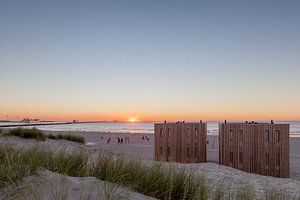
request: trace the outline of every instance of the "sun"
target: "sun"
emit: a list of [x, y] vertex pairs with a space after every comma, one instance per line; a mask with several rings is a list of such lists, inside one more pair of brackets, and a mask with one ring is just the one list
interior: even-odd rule
[[134, 117], [132, 117], [128, 119], [129, 122], [134, 123], [138, 121], [138, 119]]

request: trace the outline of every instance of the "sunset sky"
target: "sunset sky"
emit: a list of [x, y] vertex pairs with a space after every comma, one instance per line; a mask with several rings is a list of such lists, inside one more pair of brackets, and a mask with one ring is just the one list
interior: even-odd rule
[[0, 8], [0, 119], [14, 119], [27, 117], [48, 120], [126, 120], [134, 118], [140, 120], [224, 120], [300, 120], [300, 1], [185, 1], [141, 0], [131, 1], [127, 0], [111, 1], [40, 1], [1, 0]]

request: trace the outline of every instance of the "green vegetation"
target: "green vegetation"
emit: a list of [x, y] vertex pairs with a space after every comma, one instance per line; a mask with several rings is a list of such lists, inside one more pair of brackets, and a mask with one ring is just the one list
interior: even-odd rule
[[15, 129], [10, 129], [7, 134], [7, 135], [11, 135], [16, 136], [23, 138], [34, 138], [41, 141], [45, 141], [47, 137], [42, 131], [36, 128], [27, 129], [25, 128], [13, 128]]
[[85, 144], [85, 140], [84, 137], [80, 136], [69, 135], [69, 134], [64, 135], [60, 134], [56, 135], [49, 134], [48, 137], [50, 139], [58, 139], [56, 140], [62, 139], [71, 141], [80, 143]]
[[[15, 129], [11, 129], [4, 135], [10, 135], [17, 136], [23, 138], [34, 138], [40, 141], [44, 141], [47, 139], [45, 138], [54, 139], [62, 139], [80, 143], [85, 144], [85, 140], [84, 137], [80, 136], [68, 135], [70, 134], [65, 135], [59, 134], [56, 136], [51, 134], [47, 135], [45, 134], [40, 130], [36, 128], [26, 129], [28, 128], [13, 128]], [[1, 131], [0, 133], [1, 135]]]
[[[135, 191], [160, 199], [243, 199], [247, 200], [254, 199], [254, 193], [252, 188], [240, 186], [236, 193], [222, 185], [217, 186], [213, 186], [206, 182], [205, 176], [194, 174], [189, 172], [184, 169], [171, 168], [163, 167], [162, 165], [155, 163], [150, 166], [144, 166], [141, 162], [129, 160], [123, 158], [119, 159], [111, 155], [104, 154], [100, 154], [94, 162], [89, 161], [87, 153], [81, 152], [73, 152], [69, 154], [64, 151], [55, 153], [37, 148], [27, 149], [15, 149], [9, 146], [0, 146], [0, 188], [10, 184], [16, 184], [24, 177], [37, 174], [38, 170], [42, 168], [55, 172], [70, 176], [80, 177], [85, 176], [93, 176], [103, 180], [127, 187]], [[270, 193], [267, 190], [264, 200], [275, 199], [293, 199], [293, 197], [285, 195], [283, 191]]]
[[24, 177], [36, 174], [39, 168], [43, 168], [66, 175], [73, 176], [82, 176], [86, 175], [87, 155], [81, 152], [77, 152], [73, 154], [68, 154], [63, 151], [56, 153], [50, 151], [46, 151], [39, 148], [23, 149], [17, 149], [10, 146], [5, 145], [0, 147], [0, 188], [8, 184], [16, 183]]
[[[58, 134], [56, 137], [53, 135], [51, 136], [52, 138], [50, 138], [50, 135], [49, 136], [50, 139], [62, 139], [71, 141], [80, 143], [85, 144], [85, 140], [84, 137], [80, 136], [71, 135], [67, 134], [66, 135]], [[54, 136], [55, 138], [53, 138]]]
[[[276, 187], [271, 187], [273, 188], [265, 188], [264, 199], [268, 200], [275, 199], [283, 199], [287, 200], [289, 199], [296, 200], [300, 200], [300, 194], [297, 198], [289, 194], [287, 194], [283, 191], [280, 189]], [[300, 190], [299, 191], [300, 193]]]

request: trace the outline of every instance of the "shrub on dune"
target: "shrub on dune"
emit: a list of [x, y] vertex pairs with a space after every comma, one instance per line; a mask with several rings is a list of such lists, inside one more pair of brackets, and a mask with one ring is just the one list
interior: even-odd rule
[[8, 135], [19, 136], [17, 137], [26, 138], [34, 138], [38, 140], [45, 141], [46, 137], [46, 135], [40, 130], [36, 128], [26, 129], [28, 128], [15, 128], [10, 130], [9, 129]]
[[48, 136], [49, 139], [57, 139], [57, 136], [50, 134]]
[[[70, 135], [69, 134], [65, 135], [61, 134], [55, 135], [52, 134], [46, 135], [40, 130], [36, 128], [26, 129], [28, 128], [23, 128], [19, 127], [19, 128], [10, 129], [6, 135], [19, 136], [17, 137], [26, 138], [34, 138], [40, 141], [45, 141], [46, 139], [46, 138], [58, 140], [61, 139], [67, 140], [80, 143], [85, 145], [85, 141], [84, 137], [80, 136]], [[1, 135], [1, 131], [0, 133]]]
[[85, 144], [85, 140], [84, 137], [80, 136], [70, 135], [65, 135], [65, 138], [64, 139], [71, 141], [77, 142], [80, 143]]
[[49, 137], [47, 138], [52, 139], [58, 139], [58, 140], [62, 139], [71, 141], [81, 143], [81, 144], [85, 144], [85, 141], [84, 137], [80, 136], [71, 135], [67, 134], [68, 135], [59, 134], [56, 136], [51, 134], [47, 136]]

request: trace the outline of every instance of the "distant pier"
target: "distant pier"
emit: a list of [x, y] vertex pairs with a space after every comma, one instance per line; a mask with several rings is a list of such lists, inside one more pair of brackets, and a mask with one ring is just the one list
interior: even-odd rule
[[40, 123], [31, 123], [17, 124], [1, 125], [0, 124], [0, 128], [4, 128], [17, 127], [34, 126], [56, 125], [60, 125], [73, 124], [79, 124], [96, 123], [106, 123], [110, 121], [83, 121], [79, 122], [77, 121], [75, 122], [56, 122], [48, 123], [50, 122]]
[[[0, 129], [1, 128], [17, 127], [32, 126], [38, 126], [53, 125], [59, 125], [72, 124], [76, 124], [73, 122], [61, 122], [57, 123], [45, 123], [29, 124], [31, 123], [23, 124], [14, 124], [4, 125], [0, 125]], [[79, 123], [81, 122], [77, 122], [75, 123]]]

